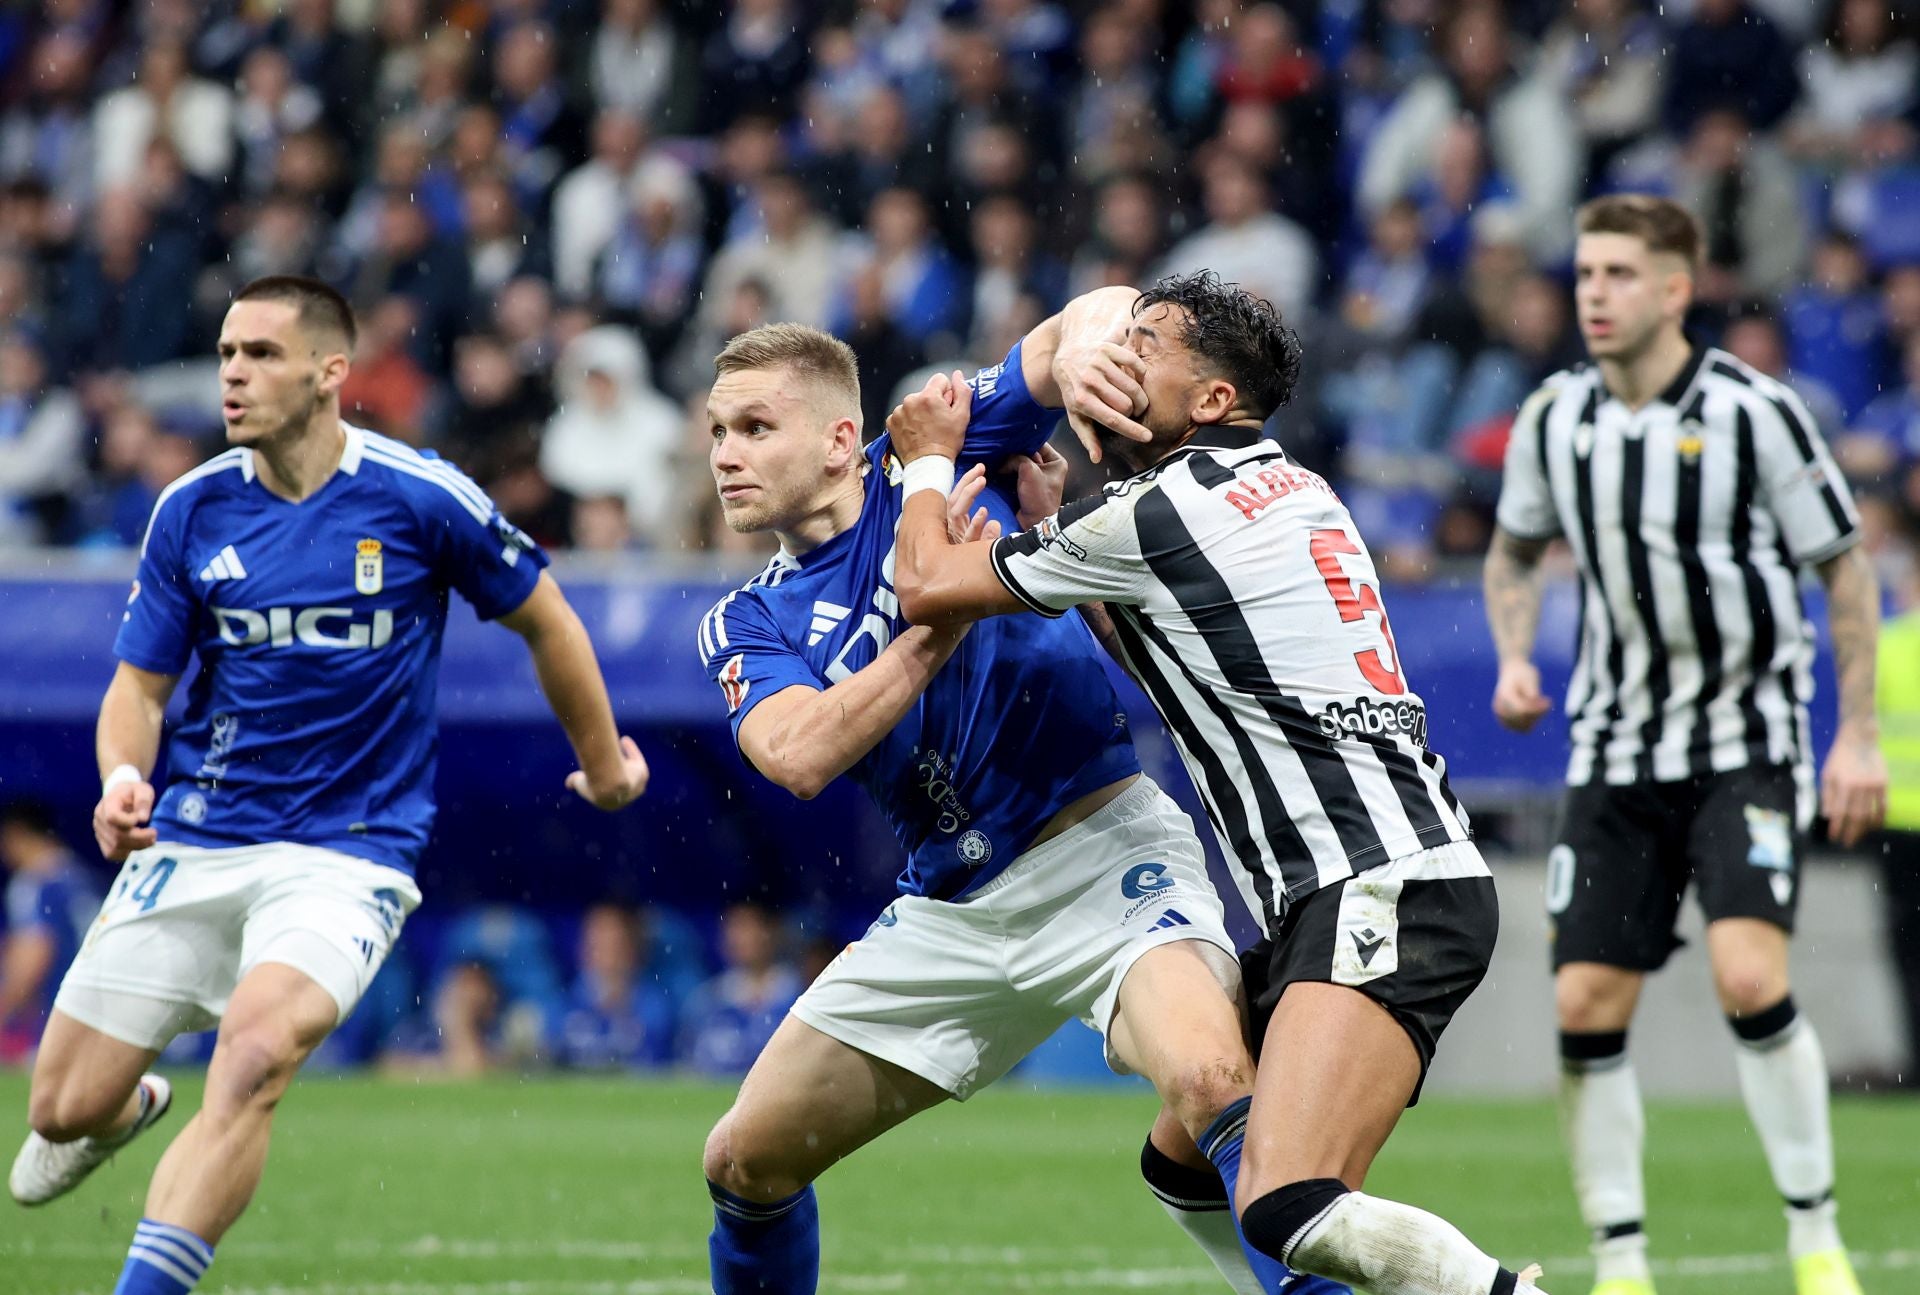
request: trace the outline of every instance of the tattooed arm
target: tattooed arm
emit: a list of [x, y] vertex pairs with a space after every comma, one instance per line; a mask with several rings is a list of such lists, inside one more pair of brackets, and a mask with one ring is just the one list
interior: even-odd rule
[[1878, 583], [1870, 559], [1858, 544], [1817, 566], [1827, 592], [1829, 629], [1833, 644], [1839, 699], [1839, 725], [1822, 777], [1821, 808], [1829, 823], [1829, 835], [1842, 845], [1852, 845], [1884, 821], [1888, 780], [1875, 711], [1875, 675], [1880, 606]]
[[1483, 572], [1485, 610], [1499, 659], [1499, 675], [1493, 700], [1494, 713], [1503, 725], [1519, 733], [1531, 729], [1551, 708], [1552, 702], [1541, 693], [1539, 674], [1530, 657], [1536, 637], [1542, 597], [1539, 563], [1550, 541], [1522, 538], [1496, 525]]

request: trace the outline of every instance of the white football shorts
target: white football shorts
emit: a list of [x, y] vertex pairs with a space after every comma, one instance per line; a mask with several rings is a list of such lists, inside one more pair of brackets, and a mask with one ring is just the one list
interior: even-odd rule
[[[1076, 1015], [1106, 1037], [1126, 974], [1138, 958], [1161, 944], [1197, 938], [1234, 955], [1220, 900], [1207, 877], [1204, 854], [1190, 818], [1145, 775], [1082, 823], [1020, 856], [1000, 875], [956, 903], [909, 895], [896, 899], [861, 939], [847, 947], [796, 1002], [794, 1016], [840, 1042], [926, 1078], [962, 1101], [999, 1077]], [[1127, 1073], [1108, 1046], [1109, 1067]]]
[[128, 857], [57, 994], [54, 1007], [83, 1024], [138, 1047], [162, 1049], [176, 1034], [209, 1028], [218, 1022], [236, 985], [255, 966], [268, 962], [289, 965], [319, 983], [335, 1000], [343, 1021], [365, 992], [422, 897], [412, 878], [396, 869], [329, 849], [281, 842], [217, 849], [160, 843]]

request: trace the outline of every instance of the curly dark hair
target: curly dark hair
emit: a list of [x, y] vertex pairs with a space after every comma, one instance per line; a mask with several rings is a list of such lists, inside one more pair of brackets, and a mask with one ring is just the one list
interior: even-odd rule
[[1159, 304], [1169, 304], [1185, 312], [1179, 338], [1183, 345], [1218, 368], [1219, 375], [1233, 384], [1244, 407], [1263, 420], [1291, 399], [1300, 378], [1303, 351], [1297, 332], [1281, 320], [1279, 309], [1235, 284], [1225, 283], [1210, 269], [1189, 274], [1164, 276], [1144, 292], [1133, 305], [1135, 318]]

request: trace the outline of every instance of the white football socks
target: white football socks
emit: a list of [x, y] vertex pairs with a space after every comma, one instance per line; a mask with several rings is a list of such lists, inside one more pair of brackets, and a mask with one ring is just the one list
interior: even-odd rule
[[[1788, 998], [1777, 1008], [1732, 1023], [1740, 1040], [1734, 1058], [1748, 1114], [1762, 1142], [1776, 1188], [1788, 1203], [1789, 1251], [1795, 1257], [1841, 1246], [1832, 1198], [1835, 1175], [1830, 1119], [1829, 1085], [1824, 1054], [1812, 1024], [1796, 1012]], [[1779, 1026], [1763, 1034], [1763, 1025]]]
[[1597, 1281], [1649, 1278], [1646, 1235], [1640, 1228], [1646, 1212], [1642, 1163], [1645, 1119], [1637, 1077], [1625, 1053], [1625, 1032], [1617, 1034], [1563, 1035], [1559, 1101], [1561, 1124], [1571, 1163], [1575, 1189], [1583, 1220], [1592, 1232]]

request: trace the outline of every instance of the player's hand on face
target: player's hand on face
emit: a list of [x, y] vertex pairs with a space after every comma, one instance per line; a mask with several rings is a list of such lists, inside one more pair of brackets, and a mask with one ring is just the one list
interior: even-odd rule
[[1143, 443], [1152, 439], [1151, 431], [1135, 419], [1146, 411], [1148, 400], [1143, 386], [1145, 367], [1142, 357], [1124, 345], [1125, 328], [1106, 338], [1089, 343], [1063, 345], [1054, 357], [1053, 374], [1062, 396], [1069, 424], [1093, 462], [1099, 463], [1102, 456], [1097, 430], [1103, 427], [1122, 437]]
[[94, 811], [93, 826], [97, 842], [104, 858], [121, 863], [134, 851], [155, 845], [158, 833], [147, 825], [155, 800], [154, 788], [147, 781], [119, 783], [102, 795]]
[[937, 374], [918, 392], [909, 395], [888, 415], [887, 424], [895, 453], [903, 463], [927, 455], [957, 458], [963, 445], [970, 416], [972, 393], [961, 374], [956, 372], [951, 375]]
[[1043, 445], [1037, 454], [1016, 456], [1007, 462], [1017, 476], [1017, 520], [1022, 529], [1028, 529], [1059, 511], [1063, 502], [1068, 468], [1067, 459], [1049, 445]]
[[1502, 725], [1516, 732], [1527, 732], [1552, 709], [1552, 701], [1541, 692], [1538, 669], [1529, 661], [1514, 661], [1502, 664], [1493, 699], [1493, 711]]
[[592, 782], [584, 771], [576, 770], [567, 777], [566, 786], [599, 809], [611, 812], [625, 807], [645, 792], [650, 778], [650, 769], [638, 746], [631, 738], [623, 736], [619, 740], [620, 764], [618, 772], [603, 783]]
[[957, 544], [998, 539], [1002, 532], [1001, 524], [990, 519], [985, 507], [973, 507], [986, 484], [985, 465], [977, 464], [962, 476], [948, 497], [947, 521], [950, 541]]
[[1888, 770], [1877, 741], [1842, 730], [1836, 737], [1822, 774], [1821, 811], [1828, 821], [1828, 837], [1842, 846], [1851, 846], [1884, 824], [1888, 785]]

